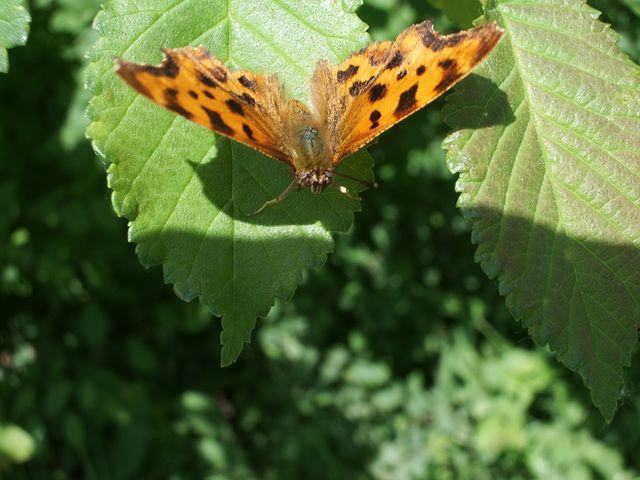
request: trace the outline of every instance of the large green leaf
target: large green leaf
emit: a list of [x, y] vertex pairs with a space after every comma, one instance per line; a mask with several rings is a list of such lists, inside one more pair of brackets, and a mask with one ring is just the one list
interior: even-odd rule
[[506, 295], [509, 308], [541, 345], [547, 343], [565, 365], [581, 374], [603, 416], [610, 421], [623, 390], [623, 367], [628, 366], [636, 343], [640, 312], [640, 70], [616, 48], [616, 34], [597, 19], [598, 13], [579, 0], [507, 0], [489, 2], [486, 16], [502, 25], [507, 34], [493, 54], [450, 98], [445, 110], [446, 121], [458, 129], [445, 143], [450, 170], [459, 173], [460, 207], [473, 224], [473, 241], [478, 243], [477, 259], [489, 276], [499, 276], [501, 292]]
[[[277, 72], [291, 96], [304, 100], [308, 94], [307, 80], [319, 58], [337, 61], [367, 42], [366, 26], [337, 2], [310, 2], [303, 0], [150, 0], [135, 2], [120, 0], [108, 4], [94, 22], [101, 37], [94, 49], [87, 73], [88, 86], [95, 94], [88, 111], [93, 122], [87, 131], [96, 149], [109, 163], [109, 180], [116, 212], [130, 220], [129, 236], [144, 266], [163, 264], [165, 280], [175, 285], [176, 294], [187, 300], [199, 297], [214, 313], [223, 316], [222, 363], [227, 364], [236, 359], [254, 327], [256, 315], [265, 315], [276, 298], [290, 298], [300, 278], [303, 267], [319, 267], [333, 247], [331, 232], [347, 230], [360, 203], [331, 189], [318, 196], [302, 190], [291, 195], [282, 203], [254, 217], [246, 216], [268, 199], [276, 197], [292, 179], [289, 168], [158, 107], [129, 88], [114, 74], [113, 57], [156, 64], [161, 58], [160, 48], [202, 44], [233, 68], [242, 68], [263, 73]], [[352, 175], [369, 179], [371, 164], [368, 154], [360, 154], [344, 161], [342, 169]]]
[[8, 72], [9, 67], [7, 49], [16, 46], [24, 45], [27, 40], [30, 20], [30, 16], [25, 6], [26, 2], [22, 0], [0, 0], [0, 72], [4, 73]]

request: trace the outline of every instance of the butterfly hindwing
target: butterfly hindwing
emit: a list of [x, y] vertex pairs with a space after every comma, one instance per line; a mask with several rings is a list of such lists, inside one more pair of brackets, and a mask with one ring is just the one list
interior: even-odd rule
[[165, 60], [158, 66], [136, 64], [118, 59], [118, 74], [135, 89], [156, 103], [216, 132], [245, 144], [271, 157], [291, 164], [288, 142], [283, 127], [288, 106], [280, 85], [275, 76], [268, 77], [254, 74], [248, 71], [231, 71], [220, 61], [200, 46], [164, 50]]
[[464, 77], [489, 54], [504, 32], [492, 22], [473, 29], [446, 36], [435, 32], [430, 20], [408, 28], [393, 42], [376, 42], [356, 53], [338, 65], [333, 65], [323, 61], [319, 62], [312, 80], [312, 102], [326, 120], [325, 126], [331, 145], [333, 163], [337, 163], [347, 155], [361, 148], [381, 133], [405, 117], [431, 102]]

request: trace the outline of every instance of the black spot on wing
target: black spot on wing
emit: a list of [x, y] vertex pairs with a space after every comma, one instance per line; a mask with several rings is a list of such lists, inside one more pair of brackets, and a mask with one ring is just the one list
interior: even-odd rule
[[243, 123], [243, 130], [247, 137], [249, 139], [253, 141], [255, 141], [255, 140], [252, 129], [245, 123]]
[[411, 111], [415, 106], [417, 102], [415, 94], [416, 95], [418, 87], [418, 84], [415, 84], [405, 91], [401, 93], [397, 106], [393, 114], [397, 117], [403, 116]]
[[420, 65], [416, 70], [416, 74], [419, 76], [423, 75], [426, 70], [426, 67], [424, 65]]
[[442, 78], [435, 88], [437, 92], [441, 93], [448, 89], [460, 79], [463, 75], [459, 72], [458, 67], [456, 60], [452, 59], [447, 59], [438, 63], [438, 65], [443, 69], [443, 74]]
[[198, 99], [199, 97], [199, 96], [195, 91], [191, 90], [188, 91], [188, 92], [190, 96], [194, 99]]
[[355, 75], [359, 69], [359, 66], [355, 65], [349, 65], [346, 69], [342, 70], [338, 70], [337, 75], [336, 73], [336, 78], [339, 83], [344, 83], [349, 79]]
[[176, 78], [180, 72], [180, 68], [171, 55], [169, 55], [165, 60], [165, 62], [163, 62], [162, 69], [165, 75], [172, 78]]
[[369, 102], [373, 103], [385, 97], [387, 93], [387, 88], [385, 84], [375, 84], [369, 91]]
[[436, 85], [435, 90], [440, 93], [444, 92], [459, 80], [463, 76], [456, 68], [451, 70], [445, 71], [443, 76], [440, 82]]
[[177, 90], [172, 88], [168, 88], [163, 91], [164, 97], [164, 106], [169, 109], [180, 115], [184, 116], [186, 118], [191, 119], [193, 116], [193, 114], [182, 106], [180, 104], [177, 99]]
[[211, 110], [206, 107], [202, 106], [202, 110], [208, 115], [213, 130], [214, 130], [229, 136], [234, 136], [234, 130], [226, 124], [218, 112]]
[[187, 110], [177, 103], [169, 102], [164, 106], [169, 109], [180, 115], [184, 116], [185, 118], [190, 119], [193, 117], [192, 113]]
[[226, 103], [231, 111], [236, 114], [242, 116], [244, 116], [244, 111], [242, 106], [240, 103], [233, 99], [229, 99], [224, 103]]
[[372, 76], [365, 81], [356, 80], [352, 84], [349, 89], [349, 91], [352, 97], [355, 97], [361, 94], [371, 83], [376, 77]]
[[432, 22], [429, 20], [419, 24], [415, 27], [417, 31], [420, 35], [423, 45], [433, 51], [437, 51], [443, 48], [442, 41], [442, 37], [434, 31]]
[[465, 32], [459, 32], [454, 34], [453, 34], [443, 37], [443, 42], [446, 47], [454, 47], [456, 46], [463, 41], [467, 37], [467, 33]]
[[396, 68], [400, 66], [404, 60], [404, 55], [400, 52], [398, 50], [385, 66], [385, 70], [390, 70]]
[[351, 96], [355, 97], [359, 95], [363, 89], [365, 85], [365, 82], [360, 81], [356, 81], [350, 86], [349, 91]]
[[415, 26], [416, 30], [420, 36], [423, 44], [425, 47], [435, 52], [439, 51], [446, 47], [454, 47], [467, 37], [467, 32], [461, 32], [451, 35], [443, 36], [434, 30], [433, 25], [431, 21], [425, 21]]
[[207, 90], [204, 90], [203, 93], [207, 98], [214, 100], [215, 98], [215, 96]]
[[379, 127], [379, 125], [378, 121], [381, 117], [381, 113], [377, 110], [374, 110], [370, 115], [369, 119], [371, 123], [370, 129], [374, 129], [378, 127]]
[[453, 69], [457, 69], [457, 63], [455, 59], [450, 58], [445, 60], [438, 62], [438, 64], [441, 68], [446, 70]]
[[217, 87], [217, 83], [208, 75], [201, 72], [196, 72], [196, 76], [198, 80], [199, 81], [205, 85], [212, 88], [216, 88]]
[[405, 77], [407, 75], [407, 71], [406, 69], [402, 69], [397, 75], [396, 78], [398, 81]]
[[253, 107], [256, 104], [255, 100], [252, 96], [247, 93], [243, 93], [241, 97], [246, 103]]
[[238, 81], [246, 88], [251, 89], [249, 90], [255, 91], [255, 90], [257, 86], [256, 81], [249, 79], [244, 75], [243, 75], [238, 78]]

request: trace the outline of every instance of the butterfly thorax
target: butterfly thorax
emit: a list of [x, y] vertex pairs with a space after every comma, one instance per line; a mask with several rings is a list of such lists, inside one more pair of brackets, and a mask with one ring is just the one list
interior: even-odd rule
[[296, 137], [295, 151], [296, 155], [295, 161], [296, 175], [299, 185], [309, 188], [314, 193], [320, 193], [333, 182], [334, 175], [333, 171], [334, 167], [330, 159], [326, 142], [321, 134], [319, 129], [313, 126], [307, 125], [298, 129]]

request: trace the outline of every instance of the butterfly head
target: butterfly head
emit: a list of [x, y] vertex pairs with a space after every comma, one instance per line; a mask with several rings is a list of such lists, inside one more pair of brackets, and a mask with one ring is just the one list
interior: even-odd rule
[[334, 177], [333, 169], [316, 169], [299, 172], [296, 176], [299, 185], [309, 188], [314, 193], [321, 193], [326, 188], [332, 184]]

